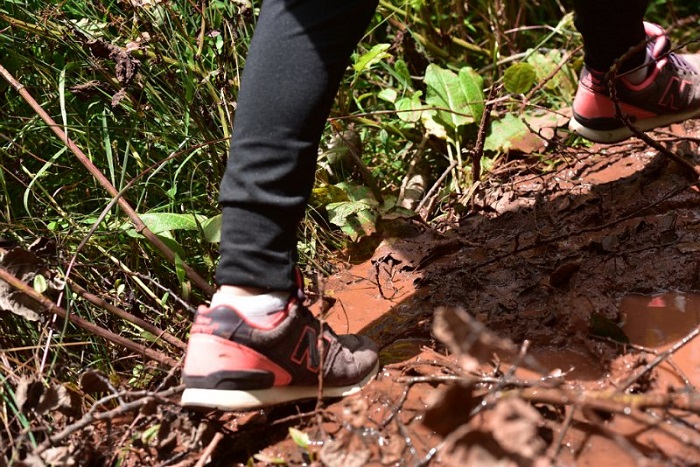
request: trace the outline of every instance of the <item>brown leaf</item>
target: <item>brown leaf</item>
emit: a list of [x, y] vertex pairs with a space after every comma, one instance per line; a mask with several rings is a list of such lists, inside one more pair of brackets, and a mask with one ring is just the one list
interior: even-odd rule
[[504, 356], [514, 355], [518, 352], [516, 347], [510, 340], [498, 337], [477, 320], [473, 318], [462, 308], [448, 307], [441, 307], [436, 310], [433, 327], [433, 332], [437, 339], [444, 343], [459, 360], [465, 370], [470, 371], [474, 365], [473, 358], [477, 359], [481, 364], [490, 361], [494, 353]]
[[15, 390], [15, 401], [18, 408], [21, 412], [26, 413], [36, 408], [44, 392], [44, 386], [42, 382], [37, 380], [33, 380], [26, 378], [22, 378], [19, 382]]
[[[30, 282], [40, 271], [40, 261], [35, 254], [20, 248], [15, 248], [3, 254], [0, 260], [0, 267], [5, 269], [23, 282]], [[41, 310], [41, 306], [33, 300], [16, 290], [4, 281], [0, 281], [0, 309], [12, 312], [31, 321], [36, 321], [40, 319], [40, 315], [36, 312]]]
[[108, 392], [112, 391], [112, 387], [107, 376], [98, 371], [92, 370], [87, 370], [80, 375], [80, 386], [83, 391], [88, 394], [95, 394]]
[[445, 390], [433, 392], [432, 395], [433, 400], [429, 403], [429, 407], [426, 411], [423, 418], [423, 424], [427, 427], [440, 435], [445, 436], [454, 431], [460, 426], [467, 423], [470, 418], [470, 413], [479, 401], [473, 394], [473, 388], [456, 384], [448, 386]]
[[320, 451], [320, 460], [326, 465], [332, 466], [355, 467], [364, 467], [370, 457], [370, 452], [367, 448], [358, 447], [354, 449], [348, 449], [348, 446], [342, 441], [332, 439], [325, 442]]
[[491, 430], [494, 438], [505, 451], [531, 461], [544, 452], [546, 444], [538, 433], [538, 428], [543, 422], [541, 414], [529, 404], [518, 398], [511, 398], [500, 401], [493, 410], [493, 417], [490, 421]]

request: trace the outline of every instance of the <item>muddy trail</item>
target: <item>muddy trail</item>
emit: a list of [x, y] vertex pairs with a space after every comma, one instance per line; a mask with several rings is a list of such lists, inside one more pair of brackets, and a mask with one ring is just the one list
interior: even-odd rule
[[[700, 340], [694, 339], [700, 319], [700, 233], [700, 191], [687, 170], [635, 138], [621, 145], [559, 150], [556, 170], [545, 170], [547, 162], [518, 157], [502, 164], [476, 192], [461, 217], [448, 216], [438, 231], [413, 221], [394, 226], [366, 261], [340, 264], [322, 287], [324, 299], [315, 301], [314, 310], [326, 309], [325, 318], [339, 332], [362, 332], [380, 344], [382, 368], [377, 378], [357, 396], [324, 405], [315, 401], [243, 414], [195, 413], [167, 403], [150, 404], [107, 423], [96, 421], [67, 435], [55, 455], [82, 465], [114, 464], [119, 449], [120, 465], [408, 465], [503, 465], [697, 465], [700, 461]], [[697, 164], [700, 125], [687, 123], [653, 134], [665, 147]], [[312, 285], [310, 297], [318, 296], [319, 288]]]

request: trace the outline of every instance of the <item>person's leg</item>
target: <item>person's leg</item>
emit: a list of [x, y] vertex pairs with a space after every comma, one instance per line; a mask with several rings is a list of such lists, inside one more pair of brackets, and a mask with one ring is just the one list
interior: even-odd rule
[[288, 291], [296, 287], [293, 276], [295, 261], [297, 225], [303, 215], [314, 180], [318, 143], [350, 54], [364, 32], [375, 7], [375, 0], [265, 0], [244, 69], [242, 84], [238, 100], [229, 161], [221, 186], [220, 200], [223, 210], [223, 223], [217, 281], [221, 285], [234, 285]]
[[351, 53], [367, 26], [375, 7], [376, 0], [264, 0], [244, 69], [237, 106], [229, 160], [221, 186], [220, 200], [223, 210], [223, 223], [217, 281], [220, 286], [209, 308], [200, 306], [192, 328], [183, 373], [186, 388], [181, 401], [186, 406], [216, 407], [227, 410], [243, 410], [318, 396], [318, 373], [323, 376], [323, 397], [343, 396], [357, 390], [377, 373], [377, 346], [365, 337], [350, 335], [339, 336], [316, 319], [302, 303], [300, 278], [295, 277], [296, 231], [313, 184], [318, 144], [336, 92]]
[[[682, 55], [671, 52], [670, 42], [660, 26], [642, 22], [647, 0], [575, 0], [576, 25], [583, 37], [585, 66], [582, 71], [576, 96], [573, 105], [573, 117], [570, 122], [570, 128], [576, 133], [590, 140], [603, 143], [619, 142], [635, 134], [621, 117], [632, 123], [639, 132], [692, 118], [700, 114], [700, 55]], [[609, 83], [613, 77], [617, 103], [613, 101]], [[614, 63], [618, 64], [615, 75], [608, 73]], [[638, 52], [630, 51], [643, 43]]]
[[[614, 61], [622, 56], [631, 48], [645, 40], [646, 36], [643, 20], [647, 5], [649, 0], [574, 0], [575, 18], [575, 26], [583, 37], [584, 49], [584, 60], [587, 66], [594, 70], [605, 72], [613, 65]], [[646, 51], [643, 49], [621, 64], [621, 71], [630, 70], [643, 64], [646, 58]]]

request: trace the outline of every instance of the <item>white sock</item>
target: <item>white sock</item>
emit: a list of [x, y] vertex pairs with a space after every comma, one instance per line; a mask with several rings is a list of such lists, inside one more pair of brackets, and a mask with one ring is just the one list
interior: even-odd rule
[[635, 85], [642, 83], [646, 79], [649, 74], [649, 66], [646, 66], [653, 60], [646, 51], [646, 57], [643, 65], [629, 72], [624, 73], [625, 80]]
[[265, 317], [285, 309], [290, 296], [289, 292], [274, 292], [257, 295], [242, 295], [234, 293], [229, 293], [219, 290], [213, 295], [210, 307], [212, 308], [221, 305], [227, 305], [234, 308], [244, 316], [252, 319]]

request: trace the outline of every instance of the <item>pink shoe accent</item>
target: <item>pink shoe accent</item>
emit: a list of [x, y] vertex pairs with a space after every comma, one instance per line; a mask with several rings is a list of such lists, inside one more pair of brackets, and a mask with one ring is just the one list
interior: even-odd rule
[[188, 351], [185, 361], [183, 372], [190, 376], [204, 376], [221, 371], [235, 371], [258, 370], [269, 371], [275, 375], [274, 386], [282, 386], [290, 384], [292, 375], [263, 355], [250, 348], [220, 337], [199, 333], [190, 335]]
[[[616, 116], [615, 107], [612, 99], [605, 95], [595, 92], [588, 87], [584, 86], [580, 86], [575, 98], [574, 105], [577, 114], [585, 118], [613, 118]], [[627, 104], [623, 102], [619, 102], [621, 110], [623, 114], [635, 116], [638, 119], [650, 118], [656, 116], [655, 113]]]

